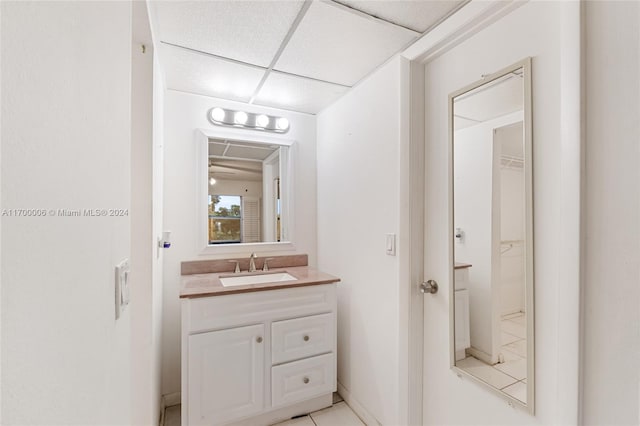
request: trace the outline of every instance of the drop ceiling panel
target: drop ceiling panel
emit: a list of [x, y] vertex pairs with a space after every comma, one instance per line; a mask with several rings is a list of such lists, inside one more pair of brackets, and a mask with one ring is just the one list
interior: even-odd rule
[[248, 102], [264, 74], [264, 70], [227, 61], [169, 46], [163, 45], [161, 52], [161, 59], [164, 66], [167, 88], [244, 102]]
[[348, 88], [343, 86], [311, 80], [288, 75], [276, 72], [271, 72], [264, 85], [255, 100], [255, 104], [260, 105], [291, 110], [314, 114], [319, 112], [325, 107], [332, 103], [348, 91]]
[[210, 142], [208, 146], [208, 152], [209, 156], [222, 156], [226, 150], [227, 148], [227, 144], [225, 143]]
[[262, 181], [262, 162], [233, 160], [217, 160], [217, 158], [209, 168], [209, 175], [217, 179], [222, 180], [251, 181]]
[[404, 26], [420, 33], [424, 32], [465, 2], [464, 0], [448, 0], [410, 1], [402, 0], [380, 1], [344, 0], [337, 0], [337, 2], [385, 20], [391, 22]]
[[478, 122], [483, 122], [489, 120], [514, 112], [522, 110], [524, 103], [524, 96], [522, 78], [518, 76], [510, 75], [505, 79], [497, 81], [495, 84], [486, 85], [460, 96], [455, 99], [454, 107], [455, 115], [461, 117]]
[[310, 7], [276, 64], [274, 69], [350, 86], [357, 82], [419, 35], [413, 31], [375, 19], [336, 4], [314, 1]]
[[[219, 140], [215, 139], [209, 141], [209, 156], [241, 158], [249, 160], [264, 160], [278, 150], [280, 146], [276, 146], [246, 142], [235, 141], [229, 142], [225, 140]], [[223, 160], [215, 160], [219, 162]]]
[[267, 149], [258, 149], [250, 147], [236, 146], [232, 145], [224, 156], [228, 156], [226, 157], [241, 158], [255, 160], [263, 160], [272, 154], [273, 150]]
[[154, 1], [150, 3], [155, 10], [159, 40], [265, 67], [269, 65], [271, 61], [303, 5], [303, 1]]

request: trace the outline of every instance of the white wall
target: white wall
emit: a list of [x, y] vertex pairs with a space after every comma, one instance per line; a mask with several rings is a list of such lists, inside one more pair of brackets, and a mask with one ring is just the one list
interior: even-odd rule
[[[315, 116], [253, 106], [209, 97], [168, 90], [165, 94], [164, 113], [164, 228], [172, 231], [172, 247], [164, 252], [164, 298], [162, 350], [163, 357], [162, 394], [172, 394], [180, 391], [180, 307], [179, 298], [180, 262], [190, 260], [233, 257], [237, 255], [201, 256], [198, 247], [196, 212], [197, 177], [195, 136], [197, 129], [209, 129], [213, 126], [206, 118], [207, 111], [214, 106], [283, 116], [289, 119], [290, 131], [284, 135], [268, 134], [244, 130], [234, 130], [240, 138], [248, 133], [296, 141], [294, 198], [295, 206], [295, 251], [270, 252], [269, 255], [308, 253], [310, 265], [315, 265], [316, 259], [316, 121]], [[249, 257], [250, 249], [238, 255]]]
[[158, 343], [159, 335], [155, 330], [159, 316], [154, 312], [161, 308], [161, 304], [154, 303], [154, 291], [157, 292], [158, 281], [153, 281], [153, 270], [160, 263], [156, 256], [157, 248], [154, 231], [154, 216], [159, 213], [158, 206], [153, 204], [153, 158], [154, 145], [153, 138], [153, 92], [154, 84], [153, 67], [155, 53], [153, 47], [146, 2], [134, 2], [132, 10], [133, 37], [131, 49], [132, 63], [131, 103], [132, 107], [131, 160], [131, 294], [132, 348], [131, 382], [132, 388], [132, 423], [141, 425], [158, 423], [160, 412], [160, 397], [158, 369], [158, 362], [160, 347]]
[[500, 266], [500, 300], [498, 309], [501, 315], [505, 315], [525, 311], [526, 306], [525, 299], [525, 271], [524, 254], [525, 186], [524, 169], [504, 168], [500, 170], [501, 230], [501, 240], [514, 241], [506, 245], [501, 245]]
[[640, 124], [640, 25], [640, 2], [587, 2], [585, 27], [586, 67], [586, 110], [585, 227], [583, 315], [583, 425], [639, 425], [640, 349], [640, 335], [638, 327], [640, 323], [640, 259]]
[[[2, 115], [2, 207], [19, 209], [130, 208], [130, 140], [131, 2], [2, 2], [1, 54], [3, 58], [1, 111]], [[130, 217], [2, 217], [2, 395], [2, 424], [101, 424], [122, 425], [131, 423], [132, 409], [130, 399], [131, 329], [130, 308], [115, 321], [114, 266], [130, 254]]]
[[[429, 62], [426, 67], [426, 125], [427, 149], [426, 202], [427, 215], [443, 215], [436, 206], [447, 206], [448, 197], [446, 185], [428, 185], [432, 180], [446, 175], [448, 154], [446, 141], [448, 129], [447, 97], [449, 93], [528, 56], [533, 56], [533, 163], [535, 263], [535, 350], [536, 408], [535, 416], [509, 406], [505, 401], [476, 383], [458, 378], [450, 369], [450, 354], [446, 343], [449, 339], [448, 294], [425, 300], [425, 361], [424, 424], [569, 424], [577, 422], [577, 378], [574, 374], [578, 364], [578, 281], [570, 276], [579, 263], [568, 261], [560, 262], [564, 257], [560, 249], [579, 240], [565, 239], [565, 226], [579, 224], [579, 209], [559, 208], [565, 202], [561, 197], [565, 189], [577, 198], [579, 187], [571, 187], [574, 170], [565, 166], [580, 158], [580, 151], [566, 147], [580, 134], [563, 136], [564, 126], [574, 124], [569, 119], [561, 121], [561, 112], [575, 107], [580, 99], [562, 96], [563, 77], [575, 82], [579, 77], [579, 68], [565, 57], [565, 51], [579, 52], [578, 40], [574, 39], [572, 23], [579, 18], [579, 5], [560, 2], [529, 2]], [[449, 234], [444, 217], [438, 226], [427, 220], [425, 237], [432, 247], [443, 247], [433, 256], [427, 255], [426, 269], [447, 289], [449, 272], [446, 268]]]
[[[1, 160], [2, 144], [2, 106], [0, 103], [0, 165], [2, 164]], [[2, 328], [0, 325], [0, 379], [2, 376], [2, 336]], [[2, 226], [2, 222], [0, 219], [0, 271], [2, 270], [2, 231], [1, 233]], [[2, 274], [0, 273], [0, 319], [2, 319]], [[2, 392], [2, 388], [0, 384], [0, 423], [2, 423], [2, 409], [3, 405]], [[2, 14], [3, 8], [0, 6], [0, 44], [1, 42]], [[1, 79], [2, 61], [2, 56], [0, 53], [0, 77]], [[2, 99], [2, 88], [3, 86], [0, 80], [0, 99]], [[2, 182], [2, 173], [0, 173], [0, 192], [1, 194]], [[0, 209], [3, 209], [4, 205], [0, 195]]]
[[361, 406], [381, 424], [399, 424], [400, 361], [399, 356], [400, 299], [399, 258], [385, 255], [385, 233], [399, 233], [400, 221], [408, 218], [408, 209], [401, 209], [400, 196], [401, 92], [402, 62], [396, 57], [335, 103], [320, 113], [318, 119], [318, 268], [343, 279], [338, 286], [338, 380], [354, 407]]
[[454, 207], [454, 228], [460, 228], [463, 234], [463, 240], [455, 243], [455, 262], [471, 263], [472, 267], [467, 269], [468, 273], [467, 287], [469, 291], [469, 311], [471, 346], [489, 355], [493, 354], [493, 342], [492, 338], [493, 324], [492, 308], [493, 304], [492, 285], [492, 209], [493, 183], [493, 125], [489, 122], [457, 130], [454, 135]]
[[[153, 143], [152, 156], [153, 160], [152, 167], [152, 224], [154, 243], [162, 237], [163, 227], [163, 185], [164, 163], [163, 147], [164, 133], [164, 97], [165, 89], [163, 77], [161, 73], [158, 58], [154, 54], [153, 87]], [[163, 268], [164, 250], [156, 249], [153, 259], [152, 276], [152, 301], [153, 305], [152, 316], [153, 373], [152, 388], [153, 396], [160, 398], [161, 394], [162, 368], [163, 289]]]
[[209, 185], [209, 194], [245, 196], [258, 197], [262, 197], [263, 186], [262, 181], [258, 182], [250, 181], [240, 181], [224, 179], [217, 179], [216, 184], [214, 185]]
[[[525, 217], [525, 184], [524, 167], [505, 166], [501, 165], [499, 174], [500, 178], [499, 190], [500, 194], [500, 241], [511, 241], [507, 244], [501, 243], [500, 250], [500, 296], [499, 308], [500, 316], [525, 311], [525, 265], [524, 261]], [[500, 155], [523, 159], [523, 137], [524, 131], [523, 122], [514, 125], [500, 128], [495, 133], [496, 145], [500, 147]]]
[[494, 192], [494, 157], [499, 154], [494, 153], [494, 130], [522, 120], [523, 113], [519, 111], [455, 131], [454, 140], [454, 228], [460, 228], [464, 236], [462, 242], [455, 244], [455, 261], [472, 264], [468, 270], [468, 279], [471, 346], [491, 356], [497, 363], [497, 351], [500, 345], [498, 329], [498, 308], [499, 292], [494, 284], [499, 282], [500, 273], [498, 269], [500, 262], [495, 259], [495, 248], [499, 247], [500, 229], [494, 229], [491, 224], [497, 219], [502, 225], [503, 219], [495, 210], [499, 198]]

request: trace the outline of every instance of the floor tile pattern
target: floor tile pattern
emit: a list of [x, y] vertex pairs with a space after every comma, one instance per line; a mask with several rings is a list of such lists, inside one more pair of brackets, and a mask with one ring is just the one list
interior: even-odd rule
[[[364, 426], [364, 424], [344, 401], [337, 392], [333, 394], [333, 406], [299, 417], [282, 422], [273, 426]], [[181, 426], [181, 405], [166, 407], [165, 413], [164, 426]]]
[[502, 343], [501, 354], [501, 362], [491, 366], [471, 356], [455, 363], [458, 367], [466, 371], [515, 398], [526, 403], [527, 348], [526, 335], [526, 316], [523, 312], [503, 316], [501, 322], [501, 339]]

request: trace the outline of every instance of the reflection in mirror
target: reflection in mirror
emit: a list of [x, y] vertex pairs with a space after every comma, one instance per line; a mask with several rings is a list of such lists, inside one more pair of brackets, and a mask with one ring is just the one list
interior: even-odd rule
[[452, 291], [454, 318], [453, 358], [456, 367], [532, 410], [533, 368], [532, 231], [531, 145], [530, 136], [529, 62], [525, 61], [452, 95], [453, 193], [454, 285]]
[[208, 223], [207, 232], [209, 245], [272, 242], [284, 241], [286, 227], [281, 225], [285, 218], [282, 211], [284, 193], [281, 182], [287, 173], [282, 169], [286, 166], [288, 146], [218, 139], [208, 139]]

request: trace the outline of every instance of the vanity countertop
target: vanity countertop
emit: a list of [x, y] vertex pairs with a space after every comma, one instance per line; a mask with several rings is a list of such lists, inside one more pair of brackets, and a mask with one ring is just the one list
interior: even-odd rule
[[245, 273], [235, 274], [228, 272], [199, 274], [183, 275], [181, 281], [180, 298], [191, 298], [215, 296], [251, 292], [262, 291], [325, 284], [340, 282], [339, 278], [307, 266], [285, 267], [284, 268], [270, 269], [268, 273], [286, 272], [295, 277], [297, 281], [287, 281], [233, 286], [227, 287], [223, 286], [220, 280], [221, 277], [228, 277], [265, 274], [261, 270], [254, 273]]

